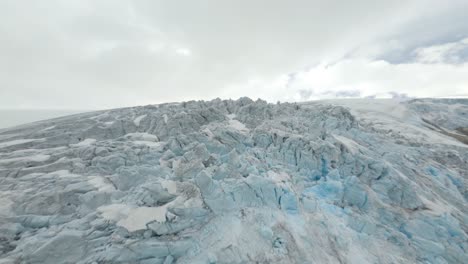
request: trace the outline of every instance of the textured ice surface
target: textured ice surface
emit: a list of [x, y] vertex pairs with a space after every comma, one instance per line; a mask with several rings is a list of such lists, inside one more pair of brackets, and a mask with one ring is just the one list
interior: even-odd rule
[[468, 146], [465, 141], [468, 124], [468, 100], [417, 100], [401, 102], [392, 100], [347, 100], [321, 101], [297, 104], [274, 104], [242, 98], [236, 101], [196, 101], [102, 111], [49, 120], [0, 131], [0, 263], [468, 263]]

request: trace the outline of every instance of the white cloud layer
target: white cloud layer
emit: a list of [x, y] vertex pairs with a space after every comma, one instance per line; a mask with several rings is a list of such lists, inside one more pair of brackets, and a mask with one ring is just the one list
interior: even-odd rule
[[419, 48], [415, 50], [416, 58], [417, 62], [428, 63], [465, 63], [468, 59], [468, 38], [466, 38], [456, 42], [452, 42], [439, 45], [434, 45], [429, 47], [425, 47]]
[[242, 96], [259, 97], [272, 101], [305, 100], [320, 98], [382, 95], [391, 92], [410, 96], [435, 97], [468, 94], [467, 49], [468, 24], [465, 19], [468, 2], [461, 0], [446, 1], [428, 0], [398, 1], [277, 1], [255, 0], [224, 1], [214, 0], [190, 1], [131, 1], [117, 0], [23, 1], [5, 0], [0, 3], [0, 108], [54, 108], [85, 109], [126, 106], [193, 99], [234, 98]]

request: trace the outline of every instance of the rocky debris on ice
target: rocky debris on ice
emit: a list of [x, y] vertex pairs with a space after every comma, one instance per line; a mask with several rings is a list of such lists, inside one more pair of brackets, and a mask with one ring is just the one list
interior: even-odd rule
[[0, 263], [468, 263], [468, 146], [461, 136], [468, 126], [468, 100], [342, 100], [274, 104], [242, 98], [238, 100], [191, 101], [178, 104], [163, 104], [86, 113], [0, 130]]

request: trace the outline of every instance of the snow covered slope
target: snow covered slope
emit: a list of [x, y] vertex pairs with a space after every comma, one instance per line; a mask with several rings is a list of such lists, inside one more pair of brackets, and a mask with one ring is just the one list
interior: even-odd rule
[[213, 100], [128, 108], [82, 114], [40, 122], [0, 131], [0, 263], [468, 263], [468, 147], [466, 143], [468, 126], [468, 100], [417, 100], [402, 102], [391, 100], [343, 100], [274, 104], [242, 98], [236, 101]]

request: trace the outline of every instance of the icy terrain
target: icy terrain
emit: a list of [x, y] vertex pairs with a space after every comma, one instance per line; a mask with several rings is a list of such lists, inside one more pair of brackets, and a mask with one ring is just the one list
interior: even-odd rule
[[242, 98], [236, 101], [187, 102], [120, 109], [82, 114], [25, 125], [0, 131], [0, 263], [350, 263], [468, 263], [468, 100], [417, 100], [401, 102], [390, 100], [349, 100], [321, 101], [298, 104], [274, 104]]

